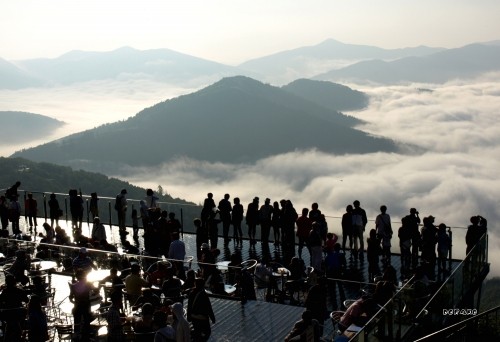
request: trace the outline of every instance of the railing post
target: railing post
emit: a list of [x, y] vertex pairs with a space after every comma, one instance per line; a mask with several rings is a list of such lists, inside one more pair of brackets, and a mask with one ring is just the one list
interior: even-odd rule
[[449, 227], [449, 231], [448, 229], [450, 240], [449, 258], [448, 266], [448, 270], [451, 271], [452, 269], [452, 257], [453, 239], [453, 235], [451, 229], [451, 227]]
[[48, 217], [47, 214], [47, 205], [46, 194], [44, 193], [42, 193], [43, 199], [44, 214], [45, 222], [46, 222]]
[[64, 199], [65, 203], [65, 207], [66, 217], [66, 223], [68, 220], [68, 207], [67, 198]]
[[180, 211], [181, 231], [181, 238], [183, 238], [183, 225], [184, 227], [183, 220], [183, 210], [181, 206]]

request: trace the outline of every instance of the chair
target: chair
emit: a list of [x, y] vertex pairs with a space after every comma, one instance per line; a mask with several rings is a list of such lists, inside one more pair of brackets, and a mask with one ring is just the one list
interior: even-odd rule
[[59, 340], [62, 341], [66, 340], [71, 341], [73, 340], [74, 333], [72, 325], [55, 325]]
[[59, 320], [60, 320], [60, 316], [59, 307], [56, 305], [54, 300], [55, 296], [56, 289], [54, 288], [49, 288], [47, 295], [44, 299], [46, 299], [45, 312], [46, 310], [47, 318], [48, 320], [53, 322]]
[[247, 270], [251, 273], [253, 273], [257, 264], [257, 260], [253, 259], [251, 259], [246, 261], [245, 261], [241, 263], [241, 268], [247, 268]]
[[343, 311], [332, 311], [330, 315], [330, 319], [331, 319], [333, 327], [333, 337], [335, 337], [335, 335], [341, 335], [342, 333], [340, 326], [339, 327], [341, 317], [343, 316], [345, 312]]
[[193, 256], [186, 256], [184, 260], [184, 269], [186, 272], [192, 268], [192, 262], [194, 258]]

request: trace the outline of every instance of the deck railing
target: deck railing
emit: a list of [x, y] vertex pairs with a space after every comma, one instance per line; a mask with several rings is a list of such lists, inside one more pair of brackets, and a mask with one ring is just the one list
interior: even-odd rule
[[416, 342], [431, 341], [476, 341], [479, 339], [486, 341], [490, 341], [497, 340], [500, 335], [500, 306], [497, 306], [488, 310], [447, 327], [441, 330], [416, 340]]
[[447, 279], [429, 296], [419, 298], [415, 297], [414, 290], [409, 286], [410, 282], [400, 288], [396, 293], [368, 322], [363, 328], [352, 337], [350, 341], [369, 341], [375, 338], [387, 338], [391, 340], [413, 340], [408, 336], [422, 336], [443, 327], [456, 322], [460, 317], [465, 318], [477, 313], [477, 308], [471, 307], [469, 300], [485, 277], [489, 270], [487, 251], [488, 251], [488, 235], [484, 234], [462, 262], [455, 268]]

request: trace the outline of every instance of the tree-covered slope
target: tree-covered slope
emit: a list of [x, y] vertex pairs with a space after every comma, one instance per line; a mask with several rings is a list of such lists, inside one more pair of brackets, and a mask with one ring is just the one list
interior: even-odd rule
[[224, 79], [197, 92], [160, 103], [144, 110], [128, 120], [106, 125], [33, 148], [17, 152], [13, 156], [68, 165], [115, 163], [134, 165], [154, 165], [180, 157], [185, 157], [214, 162], [250, 162], [266, 157], [297, 150], [317, 149], [325, 152], [338, 154], [386, 151], [392, 152], [398, 149], [394, 141], [372, 136], [352, 128], [358, 120], [299, 97], [279, 88], [264, 84], [246, 77], [239, 76]]

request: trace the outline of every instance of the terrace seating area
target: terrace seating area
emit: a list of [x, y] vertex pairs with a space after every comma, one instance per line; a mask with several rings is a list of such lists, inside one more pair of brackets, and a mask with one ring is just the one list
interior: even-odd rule
[[[383, 274], [371, 274], [364, 258], [355, 258], [349, 249], [345, 253], [347, 264], [339, 278], [326, 277], [324, 272], [311, 266], [309, 253], [303, 251], [302, 259], [286, 257], [278, 244], [266, 243], [255, 244], [246, 239], [241, 243], [228, 243], [220, 236], [217, 245], [224, 247], [201, 252], [213, 253], [213, 263], [204, 263], [199, 260], [195, 234], [183, 233], [180, 238], [185, 243], [186, 257], [181, 261], [148, 255], [144, 251], [144, 241], [141, 236], [133, 240], [137, 252], [130, 253], [125, 243], [127, 235], [110, 225], [106, 227], [112, 245], [118, 252], [86, 248], [85, 254], [92, 260], [92, 267], [85, 272], [85, 281], [93, 287], [90, 303], [91, 316], [80, 320], [75, 318], [72, 289], [79, 280], [73, 261], [83, 251], [81, 246], [48, 244], [27, 226], [27, 222], [22, 217], [20, 227], [22, 234], [0, 238], [0, 284], [5, 288], [6, 276], [12, 273], [14, 263], [23, 262], [22, 275], [16, 276], [17, 287], [23, 289], [27, 296], [22, 306], [0, 310], [0, 340], [16, 340], [16, 336], [27, 337], [29, 332], [26, 313], [28, 300], [36, 293], [42, 300], [41, 309], [47, 318], [48, 328], [47, 340], [108, 340], [108, 313], [117, 294], [120, 298], [119, 310], [123, 318], [122, 333], [128, 341], [153, 341], [153, 334], [136, 330], [135, 322], [143, 320], [144, 313], [138, 299], [145, 295], [157, 298], [155, 309], [166, 312], [169, 322], [173, 319], [170, 309], [171, 303], [180, 302], [187, 309], [187, 296], [193, 285], [192, 275], [205, 279], [205, 290], [209, 295], [218, 322], [212, 326], [211, 342], [225, 339], [242, 341], [283, 340], [305, 309], [320, 307], [322, 311], [317, 315], [321, 330], [321, 340], [332, 340], [341, 336], [350, 340], [411, 340], [433, 332], [438, 328], [457, 323], [457, 317], [443, 316], [442, 308], [470, 307], [477, 289], [489, 270], [487, 255], [488, 241], [485, 234], [464, 260], [449, 259], [445, 270], [427, 278], [428, 272], [401, 272], [401, 255], [393, 253], [388, 263], [392, 266]], [[365, 312], [362, 319], [345, 324], [345, 316], [365, 298], [377, 298], [370, 309]], [[135, 268], [139, 270], [138, 276], [145, 281], [137, 291], [130, 291], [124, 283]], [[22, 316], [13, 330], [8, 319], [10, 309], [20, 311]], [[377, 286], [382, 283], [391, 284], [390, 296], [379, 297]], [[71, 233], [71, 222], [60, 220], [59, 225]], [[312, 300], [313, 293], [322, 293], [321, 306]], [[90, 225], [84, 223], [81, 231], [90, 230]], [[132, 228], [127, 226], [126, 231], [132, 236]]]

